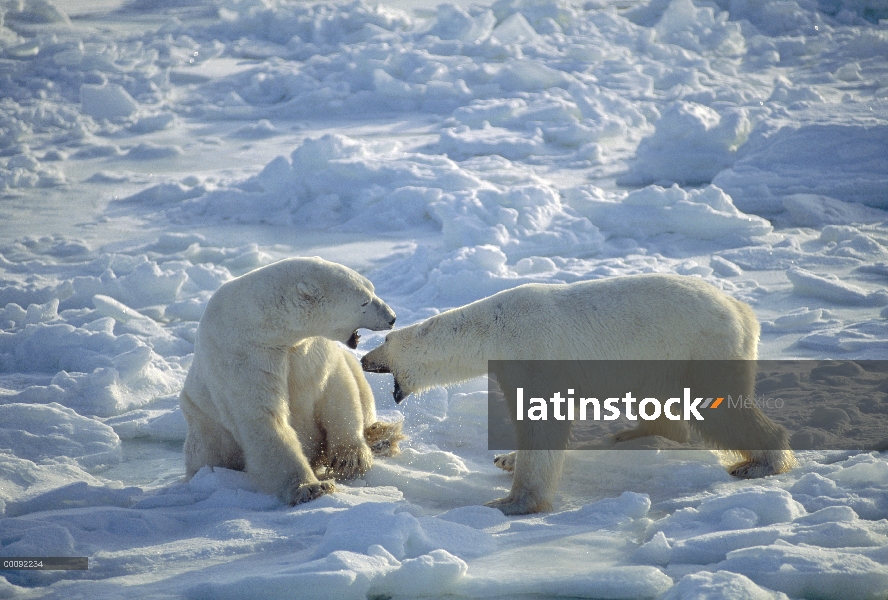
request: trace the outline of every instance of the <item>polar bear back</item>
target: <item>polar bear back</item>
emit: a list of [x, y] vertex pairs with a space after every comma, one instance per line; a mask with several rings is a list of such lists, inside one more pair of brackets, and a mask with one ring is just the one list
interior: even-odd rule
[[667, 274], [646, 274], [565, 284], [527, 284], [503, 291], [465, 306], [449, 310], [423, 323], [388, 334], [393, 343], [401, 336], [414, 342], [411, 346], [422, 346], [421, 339], [431, 336], [438, 340], [451, 336], [468, 337], [481, 343], [479, 358], [513, 360], [576, 360], [756, 359], [759, 325], [751, 309], [701, 279]]
[[759, 324], [748, 306], [731, 298], [701, 279], [663, 274], [651, 274], [558, 285], [530, 284], [505, 292], [514, 303], [513, 310], [522, 314], [522, 328], [509, 334], [527, 339], [521, 358], [534, 359], [657, 360], [686, 359], [756, 359]]

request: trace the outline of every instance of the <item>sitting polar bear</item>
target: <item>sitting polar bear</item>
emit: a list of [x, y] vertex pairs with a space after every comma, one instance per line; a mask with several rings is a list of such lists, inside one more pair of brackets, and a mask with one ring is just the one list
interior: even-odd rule
[[[567, 284], [526, 284], [435, 316], [425, 321], [388, 334], [384, 343], [362, 357], [364, 371], [393, 374], [395, 401], [437, 385], [448, 385], [486, 374], [488, 360], [755, 360], [760, 328], [751, 308], [698, 278], [664, 274], [647, 274]], [[743, 461], [730, 467], [730, 473], [743, 477], [760, 477], [788, 471], [795, 462], [784, 431], [769, 420], [759, 410], [716, 410], [704, 420], [689, 423], [708, 441], [722, 448], [778, 448], [774, 450], [740, 450]], [[509, 496], [487, 503], [509, 514], [523, 514], [551, 510], [564, 456], [563, 450], [521, 450], [495, 459], [497, 465], [514, 473]], [[621, 440], [655, 434], [681, 439], [681, 433], [661, 418], [618, 436]], [[728, 382], [745, 395], [754, 394], [754, 372], [746, 372], [741, 381]]]
[[375, 294], [373, 284], [349, 268], [314, 257], [286, 259], [251, 272], [222, 285], [210, 299], [198, 327], [193, 361], [180, 396], [180, 405], [188, 425], [184, 449], [188, 479], [205, 465], [245, 470], [265, 493], [274, 494], [291, 506], [334, 491], [333, 481], [319, 481], [313, 468], [327, 467], [328, 473], [348, 477], [364, 472], [372, 462], [367, 437], [381, 454], [396, 452], [400, 426], [375, 422], [375, 409], [372, 393], [355, 358], [333, 341], [356, 347], [359, 327], [374, 330], [392, 329], [396, 314]]

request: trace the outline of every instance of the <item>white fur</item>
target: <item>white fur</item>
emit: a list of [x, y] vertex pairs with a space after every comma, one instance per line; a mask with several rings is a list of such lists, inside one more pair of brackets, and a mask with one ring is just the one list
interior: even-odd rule
[[189, 426], [185, 444], [186, 474], [189, 478], [204, 465], [246, 470], [264, 493], [274, 494], [290, 505], [304, 502], [334, 490], [332, 481], [319, 481], [312, 467], [328, 466], [332, 472], [350, 476], [367, 469], [371, 460], [363, 431], [376, 419], [372, 395], [354, 357], [330, 340], [355, 343], [354, 333], [359, 327], [374, 330], [391, 329], [395, 316], [391, 309], [375, 295], [372, 283], [349, 268], [317, 258], [294, 258], [260, 268], [221, 286], [210, 300], [198, 328], [193, 362], [179, 400]]
[[[751, 309], [698, 278], [659, 274], [650, 274], [559, 285], [529, 284], [510, 289], [389, 334], [383, 345], [365, 355], [362, 361], [364, 370], [394, 374], [396, 400], [434, 386], [451, 384], [486, 374], [488, 360], [755, 360], [760, 327]], [[782, 431], [757, 410], [720, 410], [717, 417], [693, 423], [706, 440], [718, 446], [730, 449], [751, 441], [749, 447], [779, 447], [785, 450], [740, 452], [745, 460], [730, 469], [733, 474], [744, 477], [759, 477], [789, 470], [795, 462]], [[512, 515], [550, 510], [563, 462], [563, 451], [527, 451], [496, 459], [498, 466], [515, 472], [510, 496], [488, 503]], [[655, 434], [681, 438], [683, 433], [658, 420], [622, 435], [622, 439]], [[747, 374], [734, 388], [753, 394], [754, 377]]]

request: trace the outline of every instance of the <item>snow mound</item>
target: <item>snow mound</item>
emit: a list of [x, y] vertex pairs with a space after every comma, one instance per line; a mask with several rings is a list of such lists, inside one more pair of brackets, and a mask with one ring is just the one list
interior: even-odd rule
[[0, 446], [10, 449], [15, 456], [35, 462], [41, 462], [60, 457], [70, 457], [85, 467], [94, 467], [101, 464], [114, 464], [121, 460], [120, 440], [112, 428], [94, 419], [79, 415], [73, 410], [55, 403], [44, 405], [13, 403], [0, 405]]
[[[888, 208], [888, 201], [883, 192], [888, 184], [888, 126], [876, 124], [864, 125], [812, 124], [812, 125], [782, 127], [774, 131], [764, 129], [751, 135], [741, 157], [729, 168], [717, 174], [712, 182], [732, 196], [736, 205], [741, 210], [766, 216], [780, 210], [784, 198], [802, 194], [812, 194], [884, 210]], [[815, 170], [819, 176], [814, 180], [808, 175]], [[790, 199], [790, 204], [799, 201]]]
[[715, 186], [687, 191], [674, 184], [670, 189], [654, 185], [630, 192], [619, 200], [604, 199], [601, 194], [580, 189], [570, 197], [570, 205], [608, 235], [629, 237], [641, 240], [662, 234], [678, 234], [693, 239], [722, 240], [729, 244], [770, 233], [772, 229], [770, 223], [760, 217], [744, 214], [733, 205], [731, 197]]
[[666, 185], [673, 183], [684, 185], [714, 182], [714, 178], [723, 170], [733, 165], [739, 148], [745, 143], [752, 127], [744, 110], [720, 114], [713, 109], [703, 105], [685, 102], [678, 102], [667, 109], [656, 124], [654, 135], [642, 140], [638, 147], [635, 159], [628, 172], [617, 181], [623, 185], [641, 185], [655, 183]]

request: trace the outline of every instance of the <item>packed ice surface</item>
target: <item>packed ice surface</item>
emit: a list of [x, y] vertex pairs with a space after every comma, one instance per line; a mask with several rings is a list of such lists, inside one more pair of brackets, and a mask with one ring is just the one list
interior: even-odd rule
[[[798, 469], [756, 482], [731, 479], [719, 455], [705, 450], [578, 451], [569, 456], [553, 513], [510, 518], [482, 504], [507, 493], [510, 477], [494, 467], [486, 442], [486, 381], [480, 380], [410, 398], [395, 410], [389, 376], [369, 375], [382, 419], [404, 419], [409, 440], [396, 458], [378, 460], [364, 478], [342, 483], [337, 493], [291, 509], [259, 491], [244, 473], [206, 468], [185, 483], [181, 448], [187, 428], [176, 399], [191, 360], [196, 327], [210, 294], [228, 279], [285, 256], [321, 254], [367, 274], [404, 325], [524, 282], [571, 282], [626, 274], [669, 272], [701, 277], [753, 306], [764, 331], [759, 354], [767, 358], [888, 359], [888, 8], [879, 0], [581, 2], [510, 0], [476, 4], [402, 0], [387, 4], [241, 0], [135, 1], [16, 0], [0, 2], [0, 518], [0, 556], [89, 556], [90, 571], [2, 572], [0, 597], [379, 598], [457, 597], [734, 598], [884, 598], [888, 592], [888, 463], [880, 452], [802, 452]], [[366, 333], [359, 353], [380, 343], [383, 335]]]

